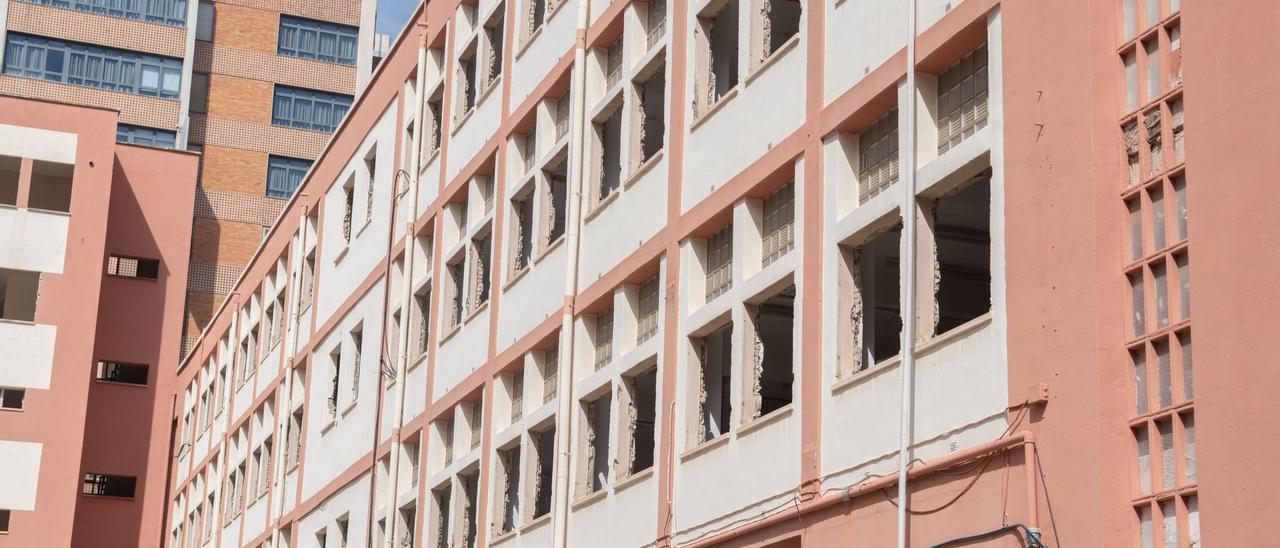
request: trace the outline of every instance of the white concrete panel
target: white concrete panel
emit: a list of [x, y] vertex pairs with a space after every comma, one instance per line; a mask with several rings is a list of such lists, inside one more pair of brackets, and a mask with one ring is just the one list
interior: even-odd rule
[[436, 354], [435, 381], [431, 398], [434, 401], [482, 366], [487, 357], [489, 316], [492, 309], [487, 307], [472, 317], [455, 333], [440, 345]]
[[516, 55], [511, 71], [515, 78], [511, 83], [511, 105], [521, 105], [529, 95], [541, 82], [566, 52], [571, 52], [575, 33], [575, 18], [577, 11], [577, 0], [569, 0], [562, 3], [546, 22], [540, 32], [529, 42], [526, 49], [519, 51], [528, 38], [521, 38], [516, 41]]
[[244, 538], [255, 538], [262, 533], [266, 525], [267, 512], [270, 505], [267, 502], [268, 498], [264, 495], [263, 497], [251, 502], [244, 512], [242, 519], [244, 527]]
[[[496, 133], [501, 123], [502, 95], [501, 90], [502, 82], [492, 84], [498, 89], [492, 89], [482, 97], [477, 97], [478, 103], [470, 114], [459, 127], [456, 122], [448, 127], [454, 132], [450, 138], [448, 149], [449, 160], [446, 167], [446, 184], [458, 175], [461, 171]], [[456, 109], [453, 105], [445, 105], [445, 116], [452, 116]]]
[[26, 511], [35, 510], [42, 444], [38, 443], [0, 440], [0, 485], [4, 486], [0, 491], [0, 508], [12, 510]]
[[75, 134], [28, 127], [0, 124], [0, 155], [24, 157], [38, 160], [70, 164], [74, 164], [78, 138]]
[[657, 525], [657, 475], [651, 475], [637, 483], [626, 485], [620, 490], [609, 488], [613, 491], [609, 496], [571, 512], [568, 545], [573, 546], [597, 546], [636, 547], [645, 546], [658, 536]]
[[0, 386], [4, 386], [39, 389], [49, 389], [57, 330], [57, 326], [13, 322], [0, 320]]
[[[508, 347], [552, 315], [558, 314], [563, 303], [565, 267], [567, 249], [566, 245], [559, 245], [549, 253], [539, 258], [521, 278], [507, 287], [502, 297], [503, 314], [498, 318], [498, 336], [497, 341], [498, 353]], [[508, 311], [520, 311], [513, 314]]]
[[827, 0], [825, 57], [827, 61], [824, 83], [824, 103], [829, 103], [882, 64], [891, 56], [906, 45], [907, 27], [907, 15], [906, 4], [900, 0]]
[[70, 215], [60, 213], [19, 209], [0, 205], [0, 268], [56, 273], [63, 273]]
[[[798, 127], [804, 119], [805, 86], [796, 83], [806, 81], [805, 44], [803, 39], [789, 49], [773, 54], [781, 56], [747, 82], [748, 75], [744, 72], [735, 95], [722, 99], [717, 111], [709, 113], [698, 126], [691, 129], [686, 139], [684, 190], [682, 194], [682, 211], [686, 211], [757, 160]], [[690, 62], [687, 91], [690, 97], [694, 96], [694, 66]], [[690, 106], [686, 106], [688, 119], [697, 123]]]
[[666, 224], [667, 194], [667, 165], [665, 156], [630, 186], [622, 190], [615, 200], [588, 221], [581, 233], [581, 248], [579, 268], [579, 288], [586, 287], [631, 254], [660, 230]]

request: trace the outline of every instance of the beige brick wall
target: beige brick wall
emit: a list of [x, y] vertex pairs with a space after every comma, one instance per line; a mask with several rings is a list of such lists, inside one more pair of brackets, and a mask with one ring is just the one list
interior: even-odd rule
[[313, 18], [353, 25], [360, 25], [360, 2], [353, 0], [344, 1], [324, 0], [219, 0], [218, 5], [236, 5]]
[[179, 58], [184, 57], [186, 29], [166, 25], [150, 23], [19, 1], [13, 1], [8, 4], [8, 30], [74, 41], [97, 44]]
[[279, 14], [271, 11], [218, 1], [216, 8], [216, 17], [214, 42], [243, 49], [274, 54], [277, 48], [277, 37], [279, 22]]
[[187, 336], [193, 338], [197, 336], [210, 319], [213, 313], [223, 301], [223, 296], [206, 293], [188, 293], [187, 300], [187, 308], [188, 314], [186, 328]]
[[212, 145], [205, 145], [204, 171], [201, 184], [204, 188], [258, 195], [265, 195], [265, 186], [267, 167], [267, 153]]
[[230, 120], [196, 114], [191, 117], [191, 141], [208, 145], [249, 149], [297, 158], [310, 159], [316, 158], [331, 137], [329, 133], [304, 130], [273, 125]]
[[356, 67], [348, 66], [278, 55], [273, 52], [269, 54], [220, 44], [197, 41], [194, 52], [193, 71], [221, 74], [256, 80], [277, 82], [299, 87], [336, 92], [351, 95], [355, 87]]
[[191, 262], [216, 263], [224, 263], [236, 265], [243, 265], [247, 263], [260, 242], [262, 233], [262, 225], [240, 223], [200, 218], [195, 218], [194, 223]]
[[208, 114], [212, 117], [264, 124], [270, 124], [274, 88], [272, 83], [213, 73], [210, 78], [210, 87], [208, 105]]

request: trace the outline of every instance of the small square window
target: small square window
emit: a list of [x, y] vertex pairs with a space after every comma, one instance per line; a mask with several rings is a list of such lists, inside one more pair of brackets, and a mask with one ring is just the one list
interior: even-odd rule
[[159, 260], [116, 256], [109, 256], [107, 272], [109, 275], [132, 278], [154, 280], [158, 279], [159, 269]]

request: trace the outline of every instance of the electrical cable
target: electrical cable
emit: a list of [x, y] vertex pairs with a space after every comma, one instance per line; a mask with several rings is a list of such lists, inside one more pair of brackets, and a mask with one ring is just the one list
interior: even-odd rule
[[1021, 531], [1025, 537], [1027, 548], [1046, 548], [1039, 538], [1039, 534], [1033, 531], [1025, 525], [1019, 523], [1004, 526], [997, 529], [964, 537], [956, 538], [932, 545], [931, 548], [941, 548], [985, 539], [1001, 535], [1010, 531]]

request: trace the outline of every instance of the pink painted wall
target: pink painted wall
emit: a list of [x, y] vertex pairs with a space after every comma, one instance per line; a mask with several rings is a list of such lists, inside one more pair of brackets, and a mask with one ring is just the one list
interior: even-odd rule
[[1280, 453], [1275, 403], [1280, 384], [1275, 351], [1280, 293], [1276, 285], [1280, 264], [1280, 194], [1273, 160], [1280, 148], [1280, 112], [1274, 104], [1280, 91], [1280, 75], [1275, 69], [1280, 50], [1273, 23], [1280, 19], [1280, 6], [1273, 2], [1234, 0], [1219, 2], [1184, 2], [1184, 56], [1187, 165], [1192, 308], [1196, 324], [1194, 335], [1197, 432], [1202, 532], [1211, 546], [1273, 545], [1280, 507], [1276, 502], [1276, 455]]
[[42, 275], [35, 322], [58, 326], [50, 389], [28, 391], [24, 412], [0, 414], [0, 438], [43, 443], [35, 512], [13, 512], [9, 536], [0, 536], [0, 547], [70, 546], [76, 505], [80, 499], [80, 462], [89, 387], [88, 367], [93, 356], [101, 276], [103, 271], [107, 220], [114, 164], [116, 112], [0, 96], [0, 123], [76, 133], [78, 138], [64, 273]]
[[95, 382], [92, 363], [86, 370], [90, 384], [81, 472], [113, 473], [140, 477], [134, 501], [84, 497], [78, 506], [72, 546], [158, 546], [161, 542], [167, 472], [169, 464], [170, 417], [176, 389], [174, 379], [178, 360], [190, 244], [190, 227], [198, 163], [198, 155], [121, 144], [117, 149], [105, 254], [161, 259], [160, 279], [153, 281], [103, 276], [94, 358], [149, 365], [149, 382], [147, 388]]

